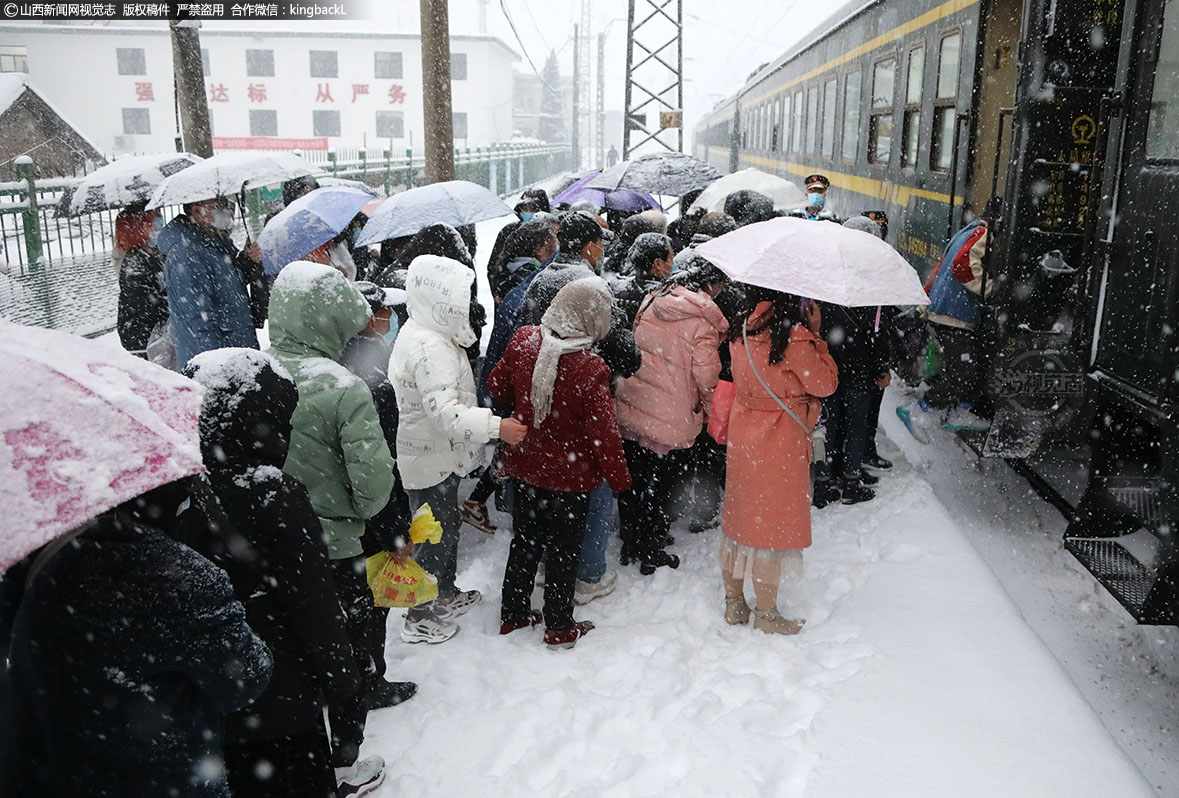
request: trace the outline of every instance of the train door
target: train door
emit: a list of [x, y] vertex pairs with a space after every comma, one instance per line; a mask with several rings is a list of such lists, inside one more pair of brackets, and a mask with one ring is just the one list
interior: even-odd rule
[[1108, 231], [1108, 256], [1098, 289], [1101, 315], [1097, 323], [1092, 354], [1095, 367], [1103, 374], [1151, 397], [1175, 399], [1175, 348], [1179, 340], [1177, 304], [1179, 286], [1179, 226], [1175, 222], [1179, 209], [1179, 0], [1156, 0], [1143, 6], [1136, 69], [1125, 102], [1126, 133], [1122, 143], [1123, 164], [1116, 188], [1113, 226]]
[[1023, 0], [991, 0], [984, 12], [982, 26], [983, 38], [978, 60], [980, 77], [977, 81], [976, 121], [967, 199], [976, 214], [981, 213], [992, 196], [1002, 197], [1006, 188], [1006, 167], [1010, 154], [1011, 130], [1011, 110], [1014, 106], [1018, 71], [1018, 54], [1023, 12]]

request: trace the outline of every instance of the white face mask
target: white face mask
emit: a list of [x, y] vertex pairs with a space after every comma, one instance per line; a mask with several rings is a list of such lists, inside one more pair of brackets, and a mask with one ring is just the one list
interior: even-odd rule
[[341, 272], [351, 281], [355, 281], [357, 274], [357, 268], [347, 247], [341, 243], [335, 243], [329, 249], [329, 258], [331, 266]]
[[212, 211], [210, 224], [217, 230], [228, 232], [232, 230], [234, 225], [234, 215], [232, 209], [222, 208], [216, 208]]

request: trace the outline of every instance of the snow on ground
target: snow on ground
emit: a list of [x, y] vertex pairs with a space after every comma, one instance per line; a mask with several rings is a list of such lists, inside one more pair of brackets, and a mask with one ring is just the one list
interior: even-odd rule
[[[462, 621], [463, 632], [438, 647], [404, 645], [398, 638], [400, 612], [390, 619], [389, 676], [418, 681], [421, 690], [413, 702], [370, 715], [365, 751], [384, 754], [391, 773], [378, 795], [709, 796], [1132, 796], [1153, 792], [979, 556], [923, 476], [903, 463], [883, 481], [877, 501], [854, 507], [831, 507], [815, 514], [815, 544], [807, 553], [806, 577], [780, 606], [809, 620], [798, 638], [777, 638], [722, 623], [723, 599], [715, 558], [719, 529], [697, 535], [675, 530], [682, 567], [643, 579], [634, 568], [621, 571], [616, 593], [577, 611], [599, 626], [572, 651], [548, 651], [538, 629], [497, 636], [500, 584], [510, 536], [506, 517], [493, 540], [466, 529], [460, 560], [460, 586], [484, 590], [485, 602]], [[611, 563], [617, 560], [617, 540], [611, 542]]]

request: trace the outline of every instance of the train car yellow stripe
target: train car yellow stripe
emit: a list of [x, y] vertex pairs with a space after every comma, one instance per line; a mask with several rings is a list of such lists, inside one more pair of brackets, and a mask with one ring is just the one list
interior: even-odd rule
[[[878, 36], [785, 83], [744, 102], [743, 105], [755, 105], [765, 100], [779, 96], [794, 86], [886, 45], [922, 28], [935, 23], [946, 17], [977, 4], [981, 0], [948, 0], [935, 8]], [[732, 118], [733, 112], [731, 111], [723, 115], [715, 117], [712, 121], [722, 121]]]
[[[763, 167], [776, 171], [784, 171], [802, 177], [816, 173], [824, 174], [831, 180], [834, 187], [838, 189], [845, 189], [904, 207], [908, 206], [910, 198], [915, 197], [948, 204], [952, 198], [947, 194], [873, 179], [860, 176], [837, 172], [796, 163], [747, 154], [740, 154], [740, 161], [746, 164]], [[959, 195], [954, 198], [954, 205], [961, 205], [964, 199]]]

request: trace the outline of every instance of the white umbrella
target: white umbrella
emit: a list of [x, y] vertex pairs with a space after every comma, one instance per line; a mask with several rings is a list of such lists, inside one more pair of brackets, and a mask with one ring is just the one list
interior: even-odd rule
[[748, 168], [721, 177], [708, 186], [692, 205], [689, 211], [699, 208], [709, 211], [723, 211], [724, 202], [728, 195], [738, 190], [751, 190], [770, 197], [776, 210], [791, 210], [807, 205], [806, 193], [793, 183], [785, 179], [754, 168]]
[[288, 153], [246, 152], [222, 152], [165, 180], [154, 192], [148, 205], [149, 209], [172, 205], [180, 205], [220, 197], [236, 197], [245, 189], [271, 185], [292, 179], [317, 174], [321, 170], [298, 156]]
[[697, 246], [695, 251], [737, 281], [847, 307], [890, 305], [925, 305], [930, 302], [914, 268], [888, 244], [872, 234], [851, 229], [834, 223], [793, 218], [779, 218], [746, 226]]
[[586, 188], [613, 191], [621, 189], [673, 196], [681, 196], [693, 190], [703, 188], [720, 177], [720, 173], [711, 165], [688, 154], [668, 151], [645, 154], [632, 160], [623, 161], [607, 169], [587, 184]]
[[76, 216], [148, 202], [156, 188], [166, 179], [203, 160], [199, 156], [174, 152], [123, 157], [80, 178], [68, 186], [57, 206], [56, 216]]
[[456, 180], [431, 184], [410, 189], [390, 197], [375, 209], [357, 241], [360, 246], [378, 243], [393, 238], [414, 234], [430, 224], [443, 223], [458, 227], [512, 214], [512, 210], [495, 194], [486, 188], [467, 181]]
[[4, 534], [0, 535], [0, 571], [53, 538], [146, 491], [204, 470], [199, 446], [198, 419], [204, 389], [191, 380], [110, 345], [61, 332], [0, 322], [0, 469], [0, 502], [5, 514]]

